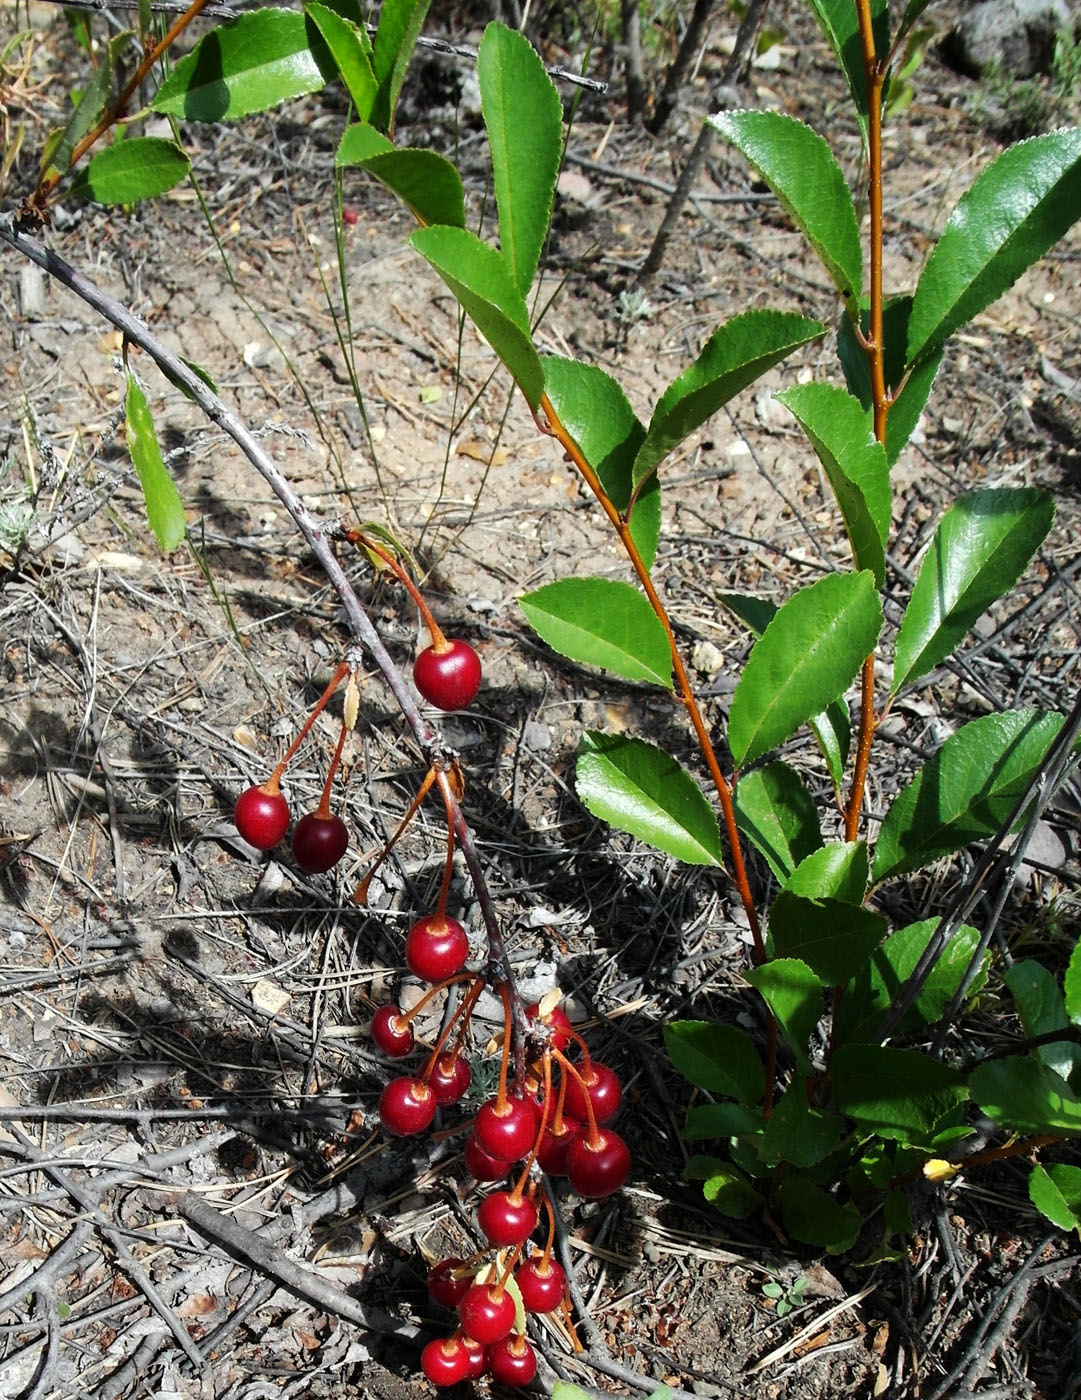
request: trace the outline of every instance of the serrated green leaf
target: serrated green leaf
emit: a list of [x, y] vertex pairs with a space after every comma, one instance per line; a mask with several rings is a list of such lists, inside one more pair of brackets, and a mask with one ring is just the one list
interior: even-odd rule
[[924, 268], [915, 292], [908, 330], [908, 363], [916, 363], [925, 352], [937, 349], [956, 330], [996, 300], [1068, 230], [1081, 214], [1081, 128], [1065, 128], [1030, 138], [1003, 151], [961, 197]]
[[383, 0], [373, 47], [373, 68], [379, 87], [371, 115], [372, 124], [382, 131], [391, 132], [402, 84], [428, 11], [430, 0]]
[[1014, 1132], [1071, 1136], [1081, 1135], [1081, 1103], [1062, 1077], [1033, 1057], [1014, 1056], [987, 1062], [977, 1067], [969, 1076], [972, 1096], [982, 1111], [995, 1122]]
[[797, 1074], [778, 1102], [767, 1123], [759, 1151], [760, 1159], [765, 1166], [774, 1166], [783, 1162], [800, 1169], [813, 1168], [837, 1149], [847, 1135], [848, 1129], [844, 1120], [838, 1115], [810, 1107], [807, 1096], [807, 1077]]
[[719, 593], [717, 597], [718, 602], [730, 610], [756, 637], [762, 634], [777, 612], [777, 607], [772, 601], [752, 595], [729, 593]]
[[803, 122], [777, 111], [754, 110], [746, 111], [723, 111], [707, 119], [710, 125], [735, 146], [768, 185], [818, 255], [852, 316], [857, 316], [862, 282], [862, 249], [858, 221], [848, 184], [826, 141]]
[[[556, 414], [597, 475], [606, 494], [619, 511], [625, 512], [631, 500], [633, 463], [646, 434], [618, 382], [599, 367], [564, 358], [546, 356], [542, 358], [546, 394]], [[630, 518], [630, 533], [647, 569], [654, 563], [659, 536], [661, 496], [659, 480], [655, 474], [637, 495]]]
[[776, 897], [770, 910], [769, 931], [774, 956], [785, 958], [798, 958], [807, 964], [828, 986], [840, 986], [856, 975], [885, 936], [887, 922], [884, 917], [871, 911], [828, 896], [812, 899], [782, 891]]
[[[859, 27], [857, 6], [850, 0], [811, 0], [811, 6], [847, 80], [865, 142], [867, 137], [867, 120], [869, 107], [866, 77]], [[877, 58], [885, 60], [890, 46], [887, 0], [871, 0], [872, 30]]]
[[838, 1047], [831, 1061], [831, 1080], [838, 1109], [856, 1121], [862, 1130], [868, 1130], [915, 1147], [927, 1143], [942, 1120], [969, 1096], [961, 1073], [924, 1053], [889, 1047], [854, 1044]]
[[923, 560], [897, 638], [891, 695], [895, 695], [906, 682], [918, 680], [951, 654], [979, 616], [1016, 583], [1050, 529], [1055, 511], [1052, 496], [1038, 489], [1020, 487], [977, 490], [962, 496], [944, 515]]
[[885, 553], [891, 520], [891, 499], [888, 464], [883, 446], [875, 440], [870, 415], [861, 407], [860, 402], [838, 386], [819, 383], [794, 386], [776, 396], [777, 401], [789, 408], [803, 427], [825, 471], [840, 508], [857, 569], [870, 569], [879, 588], [884, 583]]
[[1081, 1230], [1081, 1167], [1063, 1163], [1058, 1163], [1046, 1168], [1039, 1164], [1033, 1167], [1029, 1177], [1028, 1190], [1030, 1201], [1051, 1223], [1064, 1230], [1076, 1229]]
[[464, 194], [459, 173], [450, 162], [434, 151], [410, 148], [398, 148], [369, 124], [358, 123], [349, 126], [343, 133], [334, 162], [340, 167], [361, 167], [378, 179], [399, 198], [422, 225], [447, 225], [463, 229], [465, 222]]
[[325, 45], [348, 93], [358, 121], [365, 122], [369, 119], [377, 92], [377, 82], [373, 69], [372, 47], [365, 28], [349, 20], [332, 8], [315, 0], [305, 0], [304, 9], [319, 37]]
[[734, 1136], [752, 1134], [761, 1131], [764, 1121], [762, 1113], [739, 1102], [726, 1102], [698, 1104], [688, 1107], [686, 1121], [680, 1136], [689, 1141], [713, 1138], [724, 1139]]
[[917, 870], [937, 859], [996, 832], [1037, 773], [1063, 722], [1061, 715], [1031, 708], [985, 716], [970, 722], [950, 737], [892, 802], [879, 833], [873, 865], [875, 883]]
[[[1014, 962], [1003, 974], [1003, 978], [1012, 995], [1026, 1038], [1033, 1039], [1061, 1030], [1066, 1031], [1070, 1024], [1062, 992], [1050, 971], [1032, 959], [1024, 959]], [[1081, 1064], [1081, 1046], [1066, 1039], [1034, 1047], [1032, 1052], [1040, 1061], [1068, 1081]]]
[[637, 491], [668, 453], [740, 391], [801, 346], [825, 333], [821, 323], [797, 315], [765, 310], [752, 310], [735, 316], [716, 329], [695, 361], [665, 390], [657, 404], [633, 469], [633, 486]]
[[714, 811], [693, 778], [666, 752], [640, 740], [586, 731], [580, 742], [576, 771], [576, 787], [579, 798], [592, 814], [662, 851], [689, 864], [721, 865], [720, 831]]
[[190, 166], [188, 155], [172, 141], [154, 137], [131, 137], [100, 151], [76, 177], [72, 185], [72, 194], [106, 205], [127, 205], [156, 196], [173, 187], [186, 177]]
[[829, 575], [798, 592], [780, 608], [752, 650], [733, 696], [729, 717], [728, 743], [736, 766], [745, 765], [787, 739], [805, 722], [841, 696], [858, 672], [864, 658], [874, 650], [882, 624], [881, 606], [871, 573]]
[[607, 669], [627, 679], [647, 681], [672, 690], [672, 660], [666, 632], [642, 591], [623, 582], [596, 578], [571, 578], [552, 583], [519, 598], [519, 603], [531, 627], [557, 652], [581, 663]]
[[[823, 982], [804, 961], [796, 958], [775, 957], [765, 963], [744, 972], [745, 979], [758, 990], [774, 1015], [784, 1038], [800, 1064], [806, 1066], [808, 1042], [823, 1013]], [[787, 1157], [791, 1161], [800, 1164], [795, 1157]]]
[[752, 771], [741, 777], [734, 791], [736, 818], [740, 830], [764, 857], [779, 880], [784, 880], [803, 859], [822, 844], [817, 806], [797, 772], [788, 765], [778, 761]]
[[482, 112], [489, 140], [502, 253], [520, 293], [525, 296], [531, 286], [548, 228], [562, 148], [562, 107], [559, 96], [535, 49], [523, 35], [496, 22], [487, 25], [477, 54], [477, 72], [480, 88]]
[[187, 532], [183, 506], [175, 485], [164, 464], [145, 397], [133, 375], [128, 372], [125, 406], [127, 444], [143, 490], [149, 525], [163, 551], [170, 552], [182, 542]]
[[415, 231], [409, 240], [449, 286], [478, 330], [510, 371], [532, 408], [538, 408], [544, 388], [544, 373], [532, 339], [526, 306], [501, 255], [468, 230], [444, 226], [433, 226]]
[[759, 1105], [764, 1091], [764, 1071], [760, 1057], [753, 1043], [745, 1033], [733, 1027], [704, 1021], [678, 1021], [662, 1028], [666, 1050], [675, 1068], [692, 1084], [709, 1092], [723, 1094], [753, 1109]]
[[832, 897], [854, 905], [861, 905], [866, 894], [869, 874], [866, 842], [851, 843], [833, 842], [806, 855], [782, 885], [790, 893], [809, 898]]
[[245, 14], [208, 32], [172, 69], [150, 103], [152, 109], [183, 120], [207, 122], [230, 120], [271, 109], [288, 100], [322, 89], [330, 73], [324, 73], [311, 51], [304, 14], [283, 9], [262, 9]]
[[829, 1194], [797, 1172], [787, 1174], [778, 1189], [782, 1221], [785, 1228], [793, 1237], [803, 1242], [824, 1248], [831, 1254], [840, 1253], [851, 1248], [863, 1224], [858, 1210], [850, 1203], [840, 1204]]

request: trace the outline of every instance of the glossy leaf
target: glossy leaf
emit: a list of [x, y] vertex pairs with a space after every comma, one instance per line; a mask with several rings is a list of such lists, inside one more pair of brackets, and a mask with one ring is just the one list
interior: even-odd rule
[[[856, 109], [858, 119], [866, 141], [868, 112], [869, 108], [866, 78], [856, 7], [852, 0], [811, 0], [811, 6], [847, 80]], [[887, 0], [871, 0], [872, 28], [877, 56], [884, 61], [890, 46]]]
[[680, 1135], [686, 1140], [721, 1139], [760, 1132], [764, 1124], [762, 1113], [739, 1102], [725, 1101], [724, 1102], [695, 1104], [688, 1107], [685, 1125]]
[[303, 13], [273, 8], [251, 11], [210, 31], [172, 68], [150, 103], [152, 109], [178, 119], [212, 123], [268, 110], [284, 102], [321, 89], [330, 74], [323, 72], [311, 50]]
[[858, 315], [862, 278], [862, 249], [858, 221], [848, 184], [826, 141], [803, 122], [775, 110], [723, 111], [707, 119], [710, 125], [735, 146], [770, 188], [820, 258], [852, 316]]
[[769, 931], [774, 957], [801, 959], [826, 985], [839, 986], [858, 974], [885, 935], [887, 922], [882, 915], [831, 897], [811, 899], [783, 891], [777, 895], [770, 909]]
[[145, 397], [133, 375], [128, 372], [125, 403], [126, 437], [128, 446], [143, 492], [149, 525], [163, 551], [170, 552], [183, 541], [187, 529], [183, 505], [175, 485], [164, 464]]
[[580, 741], [576, 770], [576, 785], [579, 798], [593, 815], [606, 821], [663, 852], [689, 864], [717, 865], [721, 863], [720, 831], [714, 811], [693, 778], [666, 752], [641, 740], [587, 731]]
[[823, 1014], [823, 982], [804, 961], [794, 958], [777, 957], [744, 972], [745, 980], [758, 990], [776, 1019], [782, 1035], [800, 1063], [806, 1063], [808, 1042]]
[[349, 20], [332, 8], [315, 0], [305, 0], [304, 10], [326, 47], [348, 93], [358, 122], [367, 122], [377, 95], [377, 82], [373, 69], [372, 47], [365, 28]]
[[399, 148], [369, 124], [357, 123], [345, 128], [336, 155], [336, 164], [340, 167], [361, 167], [378, 179], [399, 198], [422, 225], [442, 224], [464, 229], [465, 219], [464, 194], [460, 177], [455, 167], [441, 155], [426, 149]]
[[[1053, 974], [1032, 958], [1015, 961], [1003, 974], [1003, 978], [1012, 995], [1026, 1038], [1033, 1039], [1058, 1031], [1066, 1031], [1070, 1026], [1062, 993]], [[1036, 1058], [1067, 1080], [1081, 1067], [1081, 1046], [1065, 1039], [1034, 1047], [1032, 1052]]]
[[1056, 1163], [1046, 1167], [1038, 1164], [1033, 1167], [1029, 1177], [1028, 1189], [1030, 1201], [1051, 1223], [1064, 1230], [1081, 1229], [1081, 1167], [1066, 1163]]
[[982, 1111], [995, 1122], [1012, 1132], [1069, 1136], [1081, 1136], [1081, 1101], [1061, 1076], [1034, 1058], [1015, 1056], [986, 1062], [971, 1072], [970, 1083], [972, 1096]]
[[875, 440], [870, 415], [861, 407], [860, 402], [838, 386], [821, 383], [810, 383], [790, 388], [775, 397], [791, 411], [803, 427], [825, 471], [841, 511], [857, 569], [870, 569], [880, 589], [884, 580], [885, 551], [891, 522], [891, 499], [888, 464], [883, 446]]
[[882, 624], [881, 607], [872, 574], [868, 572], [829, 575], [801, 590], [782, 605], [750, 653], [730, 706], [728, 740], [735, 765], [742, 766], [789, 738], [805, 722], [840, 697], [856, 675], [864, 658], [874, 650]]
[[373, 47], [373, 66], [379, 89], [371, 114], [372, 125], [388, 133], [392, 128], [400, 91], [429, 7], [430, 0], [383, 0]]
[[1035, 136], [1003, 151], [976, 179], [952, 212], [917, 284], [908, 330], [908, 362], [915, 363], [925, 352], [935, 350], [955, 331], [996, 300], [1058, 241], [1081, 215], [1081, 129], [1074, 126]]
[[963, 496], [944, 514], [922, 563], [897, 638], [891, 694], [896, 694], [903, 684], [920, 678], [949, 656], [980, 615], [1013, 587], [1046, 536], [1054, 519], [1054, 503], [1049, 494], [1032, 487], [978, 489]]
[[77, 176], [72, 185], [72, 193], [104, 205], [128, 205], [164, 193], [186, 177], [190, 166], [188, 155], [172, 141], [154, 137], [131, 137], [110, 146], [99, 152]]
[[779, 880], [784, 880], [803, 859], [822, 844], [817, 806], [795, 770], [781, 761], [750, 772], [740, 778], [734, 794], [737, 823], [740, 830], [764, 857]]
[[764, 1071], [757, 1049], [745, 1033], [733, 1027], [716, 1023], [690, 1020], [670, 1023], [663, 1028], [665, 1048], [673, 1065], [681, 1075], [698, 1088], [735, 1099], [748, 1107], [757, 1108], [764, 1091]]
[[659, 400], [633, 468], [633, 486], [637, 491], [668, 453], [740, 391], [801, 346], [825, 333], [821, 323], [797, 315], [766, 310], [753, 310], [737, 315], [722, 325], [712, 335], [695, 361], [666, 389]]
[[801, 1169], [814, 1167], [837, 1150], [847, 1135], [848, 1129], [844, 1120], [836, 1114], [811, 1107], [808, 1102], [806, 1077], [798, 1075], [791, 1083], [776, 1105], [766, 1125], [759, 1153], [763, 1165], [773, 1166], [784, 1162]]
[[[568, 359], [547, 356], [542, 358], [546, 394], [559, 418], [599, 478], [608, 497], [620, 511], [625, 511], [631, 499], [633, 463], [646, 434], [618, 382], [599, 367]], [[630, 533], [647, 568], [652, 567], [659, 537], [661, 497], [659, 479], [655, 474], [639, 493], [630, 517]]]
[[831, 1080], [838, 1108], [857, 1122], [860, 1128], [913, 1146], [928, 1145], [940, 1123], [969, 1096], [962, 1076], [957, 1070], [922, 1052], [863, 1044], [841, 1046], [831, 1060]]
[[802, 1242], [824, 1248], [831, 1254], [844, 1252], [852, 1246], [862, 1226], [862, 1220], [858, 1210], [851, 1203], [841, 1204], [825, 1191], [797, 1172], [787, 1174], [778, 1189], [782, 1222], [788, 1233]]
[[538, 408], [544, 385], [544, 374], [532, 340], [527, 309], [501, 255], [466, 229], [442, 226], [432, 226], [413, 233], [409, 241], [428, 261], [451, 289], [477, 328], [510, 371], [532, 408]]
[[[907, 327], [912, 303], [911, 295], [888, 299], [883, 308], [883, 336], [885, 343], [884, 371], [887, 388], [893, 396], [888, 413], [885, 441], [886, 458], [891, 469], [910, 439], [925, 406], [942, 360], [943, 349], [928, 354], [906, 374]], [[853, 323], [846, 314], [841, 317], [838, 329], [838, 350], [847, 387], [866, 410], [870, 410], [873, 402], [868, 356], [856, 337]], [[862, 304], [861, 324], [865, 335], [869, 330], [869, 310]]]
[[1032, 781], [1064, 721], [1060, 715], [1031, 708], [985, 716], [970, 722], [950, 737], [894, 799], [881, 827], [874, 855], [873, 869], [875, 883], [917, 870], [976, 841], [994, 835]]
[[809, 898], [832, 897], [854, 905], [861, 905], [866, 894], [868, 879], [868, 856], [865, 842], [845, 843], [831, 842], [803, 858], [795, 869], [784, 882], [783, 887], [790, 893]]
[[562, 103], [535, 49], [523, 35], [495, 22], [486, 27], [476, 58], [483, 117], [489, 139], [501, 248], [519, 292], [525, 297], [532, 283], [548, 228], [562, 149]]
[[706, 1199], [722, 1214], [731, 1219], [746, 1219], [763, 1206], [764, 1200], [737, 1168], [717, 1158], [704, 1156], [691, 1157], [684, 1168], [683, 1175], [688, 1180], [703, 1180], [703, 1193]]
[[528, 621], [541, 638], [562, 655], [579, 662], [611, 671], [627, 679], [651, 682], [672, 690], [672, 660], [666, 632], [642, 591], [620, 581], [597, 578], [567, 578], [548, 585], [523, 596], [518, 601]]

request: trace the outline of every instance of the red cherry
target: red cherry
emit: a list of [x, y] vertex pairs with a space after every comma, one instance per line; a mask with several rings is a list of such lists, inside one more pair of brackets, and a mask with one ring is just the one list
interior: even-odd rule
[[487, 1373], [487, 1348], [473, 1338], [460, 1332], [459, 1337], [469, 1357], [469, 1366], [465, 1379], [470, 1380], [480, 1379]]
[[467, 1378], [470, 1361], [465, 1348], [457, 1335], [449, 1338], [433, 1340], [425, 1346], [421, 1358], [421, 1368], [428, 1380], [438, 1387], [449, 1387]]
[[251, 787], [243, 792], [237, 800], [234, 810], [234, 823], [239, 835], [258, 850], [269, 851], [281, 841], [289, 827], [290, 815], [286, 798], [278, 791], [269, 791], [267, 785]]
[[341, 860], [347, 849], [349, 840], [348, 830], [341, 818], [333, 814], [325, 816], [313, 811], [301, 818], [293, 832], [292, 849], [297, 865], [307, 874], [320, 874], [328, 871]]
[[344, 206], [342, 210], [342, 217], [343, 223], [349, 226], [355, 226], [359, 219], [359, 214], [356, 208], [349, 206]]
[[549, 1031], [548, 1042], [554, 1050], [563, 1050], [570, 1041], [571, 1022], [562, 1007], [556, 1006], [543, 1017], [538, 1017], [539, 1006], [535, 1003], [526, 1008], [526, 1015], [531, 1020], [538, 1020]]
[[435, 1114], [437, 1104], [435, 1096], [426, 1083], [414, 1078], [402, 1077], [391, 1081], [384, 1089], [380, 1098], [378, 1110], [380, 1121], [385, 1131], [391, 1134], [403, 1136], [414, 1135], [424, 1131], [431, 1123]]
[[558, 1133], [551, 1127], [547, 1128], [539, 1144], [537, 1155], [537, 1161], [543, 1171], [552, 1176], [566, 1175], [566, 1158], [568, 1148], [581, 1132], [581, 1124], [572, 1119], [564, 1117], [562, 1121], [562, 1129]]
[[508, 1291], [494, 1284], [473, 1284], [458, 1305], [459, 1315], [464, 1331], [478, 1342], [489, 1345], [509, 1335], [515, 1320], [515, 1304]]
[[490, 1346], [488, 1350], [488, 1367], [494, 1379], [509, 1387], [521, 1387], [530, 1383], [536, 1375], [537, 1367], [536, 1355], [529, 1341], [521, 1334], [506, 1337]]
[[439, 1261], [429, 1272], [427, 1278], [428, 1291], [433, 1300], [445, 1306], [456, 1307], [472, 1284], [472, 1275], [455, 1276], [456, 1272], [463, 1267], [464, 1261], [456, 1256]]
[[470, 1134], [464, 1150], [464, 1161], [467, 1172], [478, 1182], [492, 1182], [501, 1180], [508, 1175], [511, 1165], [510, 1161], [493, 1156], [485, 1151], [477, 1141], [474, 1135]]
[[418, 655], [414, 664], [413, 677], [417, 690], [431, 704], [442, 710], [451, 711], [466, 708], [474, 699], [480, 687], [482, 676], [480, 659], [474, 649], [465, 641], [447, 639], [445, 651], [437, 651], [435, 646], [429, 646]]
[[510, 1162], [527, 1156], [532, 1149], [536, 1133], [536, 1120], [533, 1108], [522, 1098], [508, 1096], [501, 1104], [496, 1096], [483, 1103], [477, 1114], [473, 1132], [480, 1147], [491, 1156]]
[[478, 1220], [481, 1230], [492, 1246], [499, 1247], [522, 1244], [537, 1226], [538, 1212], [534, 1202], [512, 1191], [497, 1191], [486, 1197], [478, 1209]]
[[588, 1095], [595, 1121], [599, 1123], [606, 1123], [614, 1117], [620, 1105], [622, 1093], [620, 1081], [614, 1071], [607, 1066], [594, 1061], [580, 1070], [581, 1080], [569, 1075], [564, 1103], [568, 1113], [583, 1121], [589, 1120], [584, 1098]]
[[469, 951], [467, 934], [461, 923], [445, 915], [434, 914], [421, 919], [412, 925], [407, 936], [405, 949], [406, 963], [412, 973], [420, 979], [436, 983], [451, 977], [461, 970]]
[[593, 1140], [586, 1134], [580, 1136], [568, 1147], [566, 1161], [567, 1176], [571, 1188], [581, 1196], [595, 1198], [608, 1196], [621, 1188], [629, 1176], [631, 1164], [629, 1149], [621, 1137], [609, 1128], [599, 1128]]
[[391, 1003], [382, 1006], [376, 1011], [371, 1024], [371, 1035], [377, 1047], [385, 1054], [394, 1058], [401, 1058], [411, 1053], [415, 1042], [412, 1024], [406, 1019], [400, 1009]]
[[514, 1276], [520, 1290], [524, 1306], [528, 1312], [536, 1314], [549, 1313], [560, 1306], [566, 1287], [566, 1278], [564, 1270], [554, 1259], [539, 1256], [530, 1259], [519, 1265]]
[[469, 1064], [460, 1054], [447, 1054], [439, 1055], [427, 1080], [439, 1104], [448, 1104], [457, 1102], [464, 1096], [471, 1082], [471, 1072]]

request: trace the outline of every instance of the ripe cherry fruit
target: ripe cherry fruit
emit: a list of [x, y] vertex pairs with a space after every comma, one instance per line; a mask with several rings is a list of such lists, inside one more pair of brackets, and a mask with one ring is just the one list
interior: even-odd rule
[[582, 1131], [581, 1125], [572, 1119], [563, 1117], [558, 1133], [553, 1127], [549, 1126], [541, 1138], [538, 1148], [537, 1161], [543, 1171], [550, 1176], [559, 1176], [566, 1175], [566, 1163], [567, 1151], [572, 1142], [576, 1140]]
[[462, 1342], [456, 1335], [450, 1338], [433, 1340], [426, 1345], [421, 1355], [421, 1368], [428, 1380], [438, 1387], [449, 1387], [467, 1378], [470, 1364], [470, 1359]]
[[487, 1357], [488, 1368], [494, 1379], [509, 1387], [523, 1387], [533, 1380], [537, 1370], [537, 1362], [535, 1353], [527, 1338], [519, 1333], [504, 1338], [489, 1347]]
[[456, 1307], [472, 1285], [473, 1279], [471, 1273], [456, 1277], [456, 1272], [464, 1267], [464, 1261], [458, 1257], [449, 1257], [438, 1262], [429, 1272], [427, 1278], [428, 1292], [434, 1301], [448, 1307]]
[[404, 1136], [419, 1134], [429, 1127], [434, 1117], [437, 1105], [436, 1097], [427, 1084], [415, 1078], [401, 1077], [388, 1083], [380, 1098], [378, 1111], [381, 1124], [387, 1133]]
[[481, 663], [475, 651], [466, 641], [445, 639], [443, 649], [438, 651], [434, 644], [421, 651], [414, 662], [413, 679], [418, 691], [431, 704], [446, 712], [465, 708], [473, 701], [480, 687], [482, 676]]
[[550, 1257], [537, 1256], [521, 1263], [514, 1274], [526, 1311], [538, 1315], [553, 1311], [560, 1306], [566, 1287], [566, 1275], [560, 1264]]
[[439, 1104], [448, 1104], [457, 1102], [463, 1097], [471, 1082], [471, 1071], [468, 1062], [459, 1054], [445, 1053], [438, 1057], [428, 1078], [428, 1082]]
[[510, 1293], [497, 1284], [473, 1284], [466, 1293], [458, 1306], [459, 1317], [464, 1331], [478, 1342], [489, 1345], [510, 1335], [515, 1319], [515, 1305]]
[[286, 799], [276, 787], [271, 792], [269, 784], [251, 787], [243, 792], [237, 800], [234, 810], [234, 821], [238, 834], [247, 842], [258, 850], [268, 851], [279, 843], [289, 828], [290, 814]]
[[462, 923], [444, 914], [434, 914], [414, 922], [407, 935], [405, 951], [407, 965], [412, 973], [423, 980], [436, 983], [451, 977], [461, 970], [469, 952], [468, 937]]
[[474, 1134], [470, 1134], [464, 1149], [464, 1163], [467, 1171], [477, 1182], [492, 1182], [501, 1180], [508, 1175], [511, 1165], [510, 1161], [489, 1154], [478, 1142]]
[[323, 815], [317, 811], [306, 814], [298, 823], [292, 836], [292, 851], [297, 864], [306, 874], [319, 874], [327, 872], [340, 861], [348, 847], [349, 838], [348, 829], [340, 817], [333, 814]]
[[374, 1015], [371, 1026], [372, 1037], [377, 1047], [385, 1054], [394, 1058], [400, 1058], [412, 1053], [415, 1040], [412, 1026], [397, 1006], [392, 1004], [387, 1004], [380, 1007]]
[[538, 1219], [538, 1212], [535, 1203], [515, 1191], [497, 1191], [486, 1197], [478, 1209], [478, 1224], [491, 1245], [501, 1247], [518, 1245], [524, 1242], [536, 1227]]
[[629, 1150], [621, 1137], [609, 1128], [598, 1128], [594, 1135], [582, 1134], [567, 1148], [566, 1168], [569, 1184], [574, 1191], [583, 1197], [598, 1198], [608, 1196], [621, 1188], [629, 1176], [631, 1163]]
[[508, 1096], [501, 1101], [498, 1097], [488, 1098], [478, 1111], [473, 1132], [479, 1146], [489, 1155], [511, 1163], [525, 1156], [532, 1150], [536, 1134], [536, 1117], [533, 1109], [524, 1099]]
[[620, 1105], [622, 1093], [620, 1081], [615, 1072], [606, 1065], [594, 1061], [580, 1070], [580, 1079], [569, 1074], [564, 1103], [568, 1113], [583, 1121], [589, 1119], [584, 1100], [588, 1096], [596, 1123], [606, 1123], [614, 1117]]

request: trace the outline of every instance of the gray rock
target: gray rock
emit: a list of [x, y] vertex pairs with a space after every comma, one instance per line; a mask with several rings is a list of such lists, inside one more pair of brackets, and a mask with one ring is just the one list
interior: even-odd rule
[[978, 75], [992, 68], [1010, 76], [1022, 78], [1049, 71], [1057, 33], [1064, 31], [1076, 35], [1081, 24], [1081, 11], [1076, 0], [983, 0], [972, 5], [942, 44], [943, 57], [954, 66], [965, 72]]

